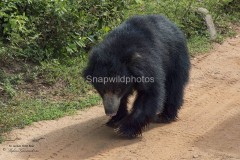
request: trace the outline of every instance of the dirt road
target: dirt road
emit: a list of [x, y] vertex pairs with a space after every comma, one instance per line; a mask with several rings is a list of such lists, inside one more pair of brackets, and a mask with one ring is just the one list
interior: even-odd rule
[[98, 160], [102, 159], [117, 160], [137, 160], [141, 159], [158, 160], [162, 159], [167, 160], [193, 159], [200, 160], [231, 160], [240, 159], [240, 34], [236, 38], [230, 39], [221, 45], [216, 45], [211, 52], [192, 59], [192, 66], [190, 83], [186, 89], [185, 100], [184, 106], [180, 112], [178, 121], [170, 124], [151, 124], [148, 129], [144, 132], [142, 137], [132, 140], [121, 139], [115, 135], [112, 129], [104, 125], [107, 119], [101, 106], [97, 106], [87, 110], [78, 112], [78, 114], [74, 116], [65, 117], [58, 120], [38, 122], [23, 129], [18, 129], [11, 132], [9, 140], [0, 145], [0, 160], [48, 160], [52, 159], [57, 160], [63, 160], [67, 159], [71, 160], [90, 159]]

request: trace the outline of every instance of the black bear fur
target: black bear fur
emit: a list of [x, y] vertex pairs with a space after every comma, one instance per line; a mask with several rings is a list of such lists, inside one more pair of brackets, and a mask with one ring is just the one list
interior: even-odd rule
[[[89, 59], [88, 65], [84, 72], [84, 77], [89, 80], [87, 76], [96, 77], [113, 77], [117, 76], [134, 77], [153, 77], [155, 81], [151, 83], [137, 82], [121, 83], [113, 82], [102, 83], [92, 82], [95, 88], [104, 99], [105, 95], [109, 93], [110, 100], [106, 100], [105, 114], [114, 115], [107, 123], [108, 126], [115, 127], [118, 134], [130, 137], [134, 137], [141, 135], [142, 131], [153, 119], [162, 122], [171, 122], [177, 118], [178, 111], [183, 103], [184, 88], [189, 78], [190, 63], [186, 40], [184, 35], [176, 25], [163, 16], [159, 15], [150, 15], [146, 16], [135, 16], [129, 19], [108, 34], [102, 42], [92, 49]], [[137, 94], [136, 99], [129, 114], [127, 108], [128, 98], [135, 90]], [[117, 103], [119, 97], [120, 101], [118, 107], [111, 107], [111, 103]], [[118, 98], [112, 99], [112, 94]]]

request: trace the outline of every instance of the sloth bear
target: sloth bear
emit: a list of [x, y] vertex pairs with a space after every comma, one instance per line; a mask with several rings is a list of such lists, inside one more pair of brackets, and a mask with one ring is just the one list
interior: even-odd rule
[[[189, 75], [190, 63], [186, 41], [184, 34], [178, 29], [176, 25], [163, 16], [159, 15], [149, 15], [145, 16], [134, 16], [109, 33], [101, 43], [92, 49], [89, 58], [88, 66], [84, 69], [84, 78], [91, 83], [103, 99], [103, 103], [106, 115], [112, 117], [107, 123], [108, 126], [113, 127], [118, 134], [131, 138], [135, 137], [142, 134], [142, 130], [153, 120], [164, 123], [174, 121], [177, 117], [178, 112], [183, 102], [184, 88], [188, 80]], [[137, 95], [130, 112], [128, 112], [127, 105], [129, 96], [134, 92], [132, 91], [136, 91]]]

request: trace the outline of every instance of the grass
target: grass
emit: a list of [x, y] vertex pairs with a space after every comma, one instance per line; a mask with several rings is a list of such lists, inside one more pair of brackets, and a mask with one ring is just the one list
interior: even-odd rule
[[204, 37], [195, 36], [188, 40], [188, 45], [189, 51], [192, 56], [196, 56], [194, 55], [207, 52], [211, 49], [212, 44], [211, 46], [211, 42], [208, 38]]
[[[81, 76], [82, 70], [87, 63], [80, 58], [75, 58], [67, 59], [63, 61], [57, 60], [42, 62], [41, 65], [25, 64], [15, 64], [16, 67], [7, 68], [10, 62], [7, 63], [0, 72], [0, 86], [2, 90], [0, 90], [0, 135], [12, 130], [14, 128], [20, 128], [38, 121], [45, 120], [56, 119], [68, 115], [74, 114], [77, 110], [82, 109], [99, 104], [100, 102], [100, 98], [89, 84], [87, 84]], [[0, 136], [0, 144], [3, 141], [5, 136]]]
[[[26, 63], [21, 61], [14, 60], [14, 61], [3, 59], [5, 60], [0, 61], [0, 143], [5, 140], [3, 134], [15, 128], [21, 128], [34, 122], [59, 118], [68, 115], [74, 114], [77, 110], [93, 106], [100, 103], [100, 98], [90, 85], [85, 82], [81, 76], [82, 70], [86, 64], [86, 58], [80, 57], [73, 57], [75, 58], [63, 59], [53, 59], [48, 61], [44, 61], [39, 64]], [[165, 15], [174, 22], [185, 32], [188, 39], [188, 45], [191, 55], [193, 56], [200, 53], [208, 52], [211, 48], [212, 44], [206, 31], [206, 26], [204, 26], [203, 21], [193, 10], [205, 3], [202, 3], [185, 0], [181, 1], [171, 0], [166, 1], [138, 0], [129, 7], [125, 12], [125, 19], [136, 14], [155, 14], [160, 13]], [[222, 42], [225, 37], [234, 35], [233, 29], [229, 27], [229, 22], [238, 22], [239, 17], [239, 13], [224, 14], [220, 16], [212, 10], [215, 20], [219, 35], [215, 42]], [[211, 5], [207, 6], [210, 9], [216, 6], [212, 0]], [[0, 49], [0, 55], [4, 51]]]
[[79, 98], [78, 100], [72, 101], [60, 101], [56, 102], [50, 101], [46, 99], [35, 99], [29, 98], [18, 100], [11, 101], [8, 105], [2, 105], [0, 109], [0, 124], [1, 128], [0, 132], [3, 133], [7, 131], [11, 130], [12, 127], [20, 127], [20, 128], [38, 121], [43, 120], [49, 120], [59, 118], [66, 115], [70, 115], [76, 112], [77, 110], [92, 106], [98, 104], [99, 100], [99, 96], [95, 95], [91, 95], [86, 98]]

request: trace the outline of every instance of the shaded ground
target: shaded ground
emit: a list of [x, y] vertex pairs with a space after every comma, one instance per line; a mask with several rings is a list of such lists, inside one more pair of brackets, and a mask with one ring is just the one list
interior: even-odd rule
[[84, 159], [107, 159], [111, 160], [120, 159], [128, 160], [143, 159], [161, 159], [165, 160], [170, 159], [175, 159], [230, 160], [240, 159], [240, 34], [236, 38], [230, 39], [221, 45], [216, 45], [211, 52], [192, 59], [192, 69], [190, 82], [186, 90], [185, 101], [184, 105], [179, 115], [179, 120], [173, 123], [165, 125], [161, 124], [151, 124], [148, 129], [144, 132], [142, 137], [132, 140], [121, 139], [115, 135], [111, 128], [107, 128], [104, 124], [107, 121], [102, 106], [97, 106], [84, 111], [79, 111], [77, 115], [62, 118], [57, 120], [37, 122], [30, 126], [20, 129], [12, 131], [9, 136], [9, 140], [0, 145], [0, 160], [19, 160], [23, 159], [34, 160], [46, 160], [51, 159], [60, 160], [69, 159], [73, 160]]

